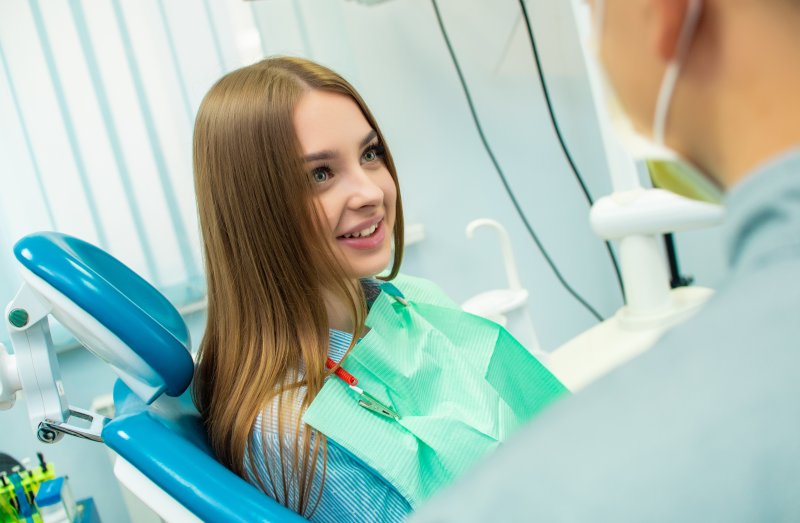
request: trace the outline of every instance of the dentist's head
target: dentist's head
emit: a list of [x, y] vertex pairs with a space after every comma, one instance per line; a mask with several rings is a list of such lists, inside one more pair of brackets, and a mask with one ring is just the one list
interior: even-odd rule
[[621, 103], [637, 129], [682, 154], [723, 186], [730, 187], [765, 160], [800, 141], [800, 1], [796, 0], [593, 0], [592, 5], [600, 59]]

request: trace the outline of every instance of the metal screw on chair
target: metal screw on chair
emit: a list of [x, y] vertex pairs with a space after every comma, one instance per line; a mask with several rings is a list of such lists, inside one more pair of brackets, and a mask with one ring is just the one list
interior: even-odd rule
[[27, 311], [23, 309], [14, 309], [10, 311], [8, 318], [9, 322], [16, 328], [21, 328], [27, 325], [29, 319], [29, 315]]
[[37, 437], [41, 442], [46, 443], [53, 443], [56, 439], [56, 433], [52, 430], [45, 428], [40, 427], [37, 432]]

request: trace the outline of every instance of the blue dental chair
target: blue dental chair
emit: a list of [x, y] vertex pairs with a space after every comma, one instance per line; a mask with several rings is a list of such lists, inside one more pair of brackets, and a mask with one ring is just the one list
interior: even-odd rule
[[[61, 233], [44, 232], [26, 236], [13, 249], [25, 283], [4, 314], [15, 353], [10, 356], [0, 349], [0, 409], [13, 404], [15, 391], [25, 390], [33, 430], [41, 441], [51, 443], [70, 435], [104, 442], [120, 456], [115, 471], [124, 484], [167, 521], [248, 521], [292, 522], [305, 520], [269, 498], [216, 461], [210, 449], [199, 414], [193, 406], [188, 390], [193, 371], [188, 330], [178, 311], [157, 290], [116, 259], [89, 243]], [[112, 366], [120, 378], [114, 387], [115, 419], [111, 420], [68, 404], [60, 377], [47, 319], [51, 314], [88, 349]], [[89, 426], [70, 423], [76, 418], [89, 422]], [[131, 480], [143, 488], [130, 487]]]

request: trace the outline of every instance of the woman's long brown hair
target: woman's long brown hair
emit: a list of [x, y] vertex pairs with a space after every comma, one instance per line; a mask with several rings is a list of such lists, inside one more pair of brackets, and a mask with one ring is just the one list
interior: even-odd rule
[[[321, 462], [323, 479], [326, 459], [326, 439], [301, 423], [301, 415], [319, 392], [330, 372], [325, 367], [329, 341], [327, 316], [322, 291], [332, 292], [351, 306], [355, 341], [363, 329], [367, 310], [359, 283], [348, 278], [335, 257], [313, 200], [313, 185], [302, 161], [302, 152], [293, 124], [294, 108], [308, 90], [323, 90], [350, 96], [385, 146], [382, 133], [364, 101], [350, 84], [333, 71], [304, 59], [278, 56], [234, 71], [221, 78], [204, 98], [196, 118], [193, 149], [196, 196], [204, 248], [208, 293], [208, 321], [199, 351], [193, 393], [218, 460], [242, 477], [248, 478], [245, 460], [255, 467], [251, 436], [258, 413], [277, 413], [279, 456], [263, 456], [276, 500], [302, 514], [313, 513], [322, 492], [312, 492], [315, 471]], [[394, 235], [394, 258], [389, 280], [397, 274], [403, 254], [403, 218], [398, 186]], [[387, 146], [384, 161], [397, 186], [396, 169]], [[267, 488], [258, 474], [254, 474], [263, 490]], [[292, 412], [298, 402], [302, 413]]]

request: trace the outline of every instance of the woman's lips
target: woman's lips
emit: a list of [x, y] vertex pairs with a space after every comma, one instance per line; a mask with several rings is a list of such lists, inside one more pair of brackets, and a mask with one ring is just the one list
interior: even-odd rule
[[340, 242], [348, 247], [361, 250], [369, 250], [380, 246], [385, 238], [385, 223], [383, 219], [378, 224], [377, 228], [370, 236], [353, 238], [337, 237], [337, 241]]

